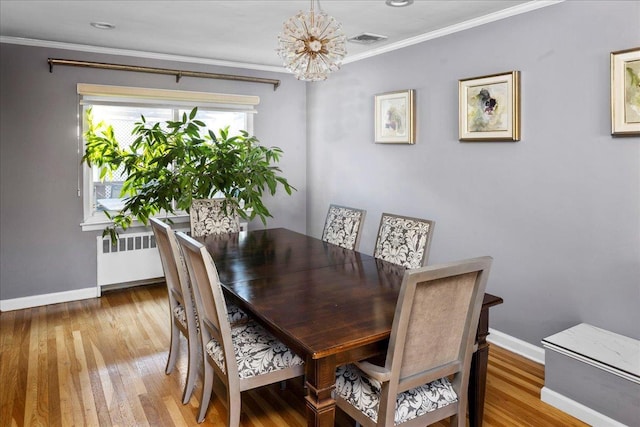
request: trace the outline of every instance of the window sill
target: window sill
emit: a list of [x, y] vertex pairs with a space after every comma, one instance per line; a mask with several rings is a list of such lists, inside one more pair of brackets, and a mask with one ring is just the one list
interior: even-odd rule
[[[109, 226], [113, 225], [113, 222], [103, 215], [97, 215], [87, 219], [79, 225], [83, 231], [102, 231]], [[158, 215], [157, 218], [164, 219], [170, 219], [174, 224], [186, 223], [190, 223], [190, 217], [188, 213], [185, 212], [172, 215]], [[142, 222], [135, 220], [129, 228], [141, 227], [145, 227]]]

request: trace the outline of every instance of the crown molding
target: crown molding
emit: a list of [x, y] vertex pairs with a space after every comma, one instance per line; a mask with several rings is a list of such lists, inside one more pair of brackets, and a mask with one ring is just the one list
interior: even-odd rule
[[[0, 36], [0, 43], [14, 44], [104, 54], [128, 56], [132, 57], [183, 62], [273, 72], [290, 74], [284, 67], [249, 63], [237, 62], [198, 57], [113, 48], [24, 38]], [[534, 0], [529, 2], [464, 22], [387, 45], [345, 58], [342, 64], [347, 64], [375, 56], [469, 29], [506, 18], [564, 2], [566, 0]]]
[[248, 63], [237, 62], [197, 57], [132, 50], [69, 43], [16, 37], [0, 36], [0, 43], [15, 44], [20, 45], [77, 51], [102, 54], [127, 56], [139, 58], [174, 61], [180, 62], [218, 66], [238, 68], [272, 72], [287, 73], [289, 72], [282, 67]]

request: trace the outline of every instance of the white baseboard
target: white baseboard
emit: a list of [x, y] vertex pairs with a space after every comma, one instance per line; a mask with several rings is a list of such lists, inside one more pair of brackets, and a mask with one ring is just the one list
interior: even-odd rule
[[588, 407], [565, 396], [543, 386], [541, 390], [541, 400], [546, 403], [594, 427], [627, 427], [626, 425], [619, 422]]
[[489, 328], [489, 334], [487, 338], [488, 342], [520, 355], [537, 363], [544, 364], [544, 350], [542, 347], [538, 347], [527, 342], [511, 336], [491, 328]]
[[0, 311], [4, 312], [52, 304], [75, 301], [85, 299], [100, 297], [99, 289], [96, 285], [95, 287], [81, 289], [40, 295], [10, 299], [0, 300]]

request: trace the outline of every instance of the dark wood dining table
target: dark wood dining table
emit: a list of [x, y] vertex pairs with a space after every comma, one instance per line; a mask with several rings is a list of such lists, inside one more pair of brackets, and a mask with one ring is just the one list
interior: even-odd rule
[[[334, 425], [336, 405], [332, 395], [335, 384], [335, 370], [340, 365], [368, 358], [385, 356], [397, 300], [405, 269], [356, 251], [348, 250], [284, 228], [277, 228], [197, 238], [206, 246], [216, 265], [220, 279], [227, 296], [249, 313], [298, 354], [305, 359], [306, 403], [306, 415], [309, 427], [329, 427]], [[487, 337], [489, 321], [489, 307], [502, 303], [501, 297], [485, 294], [477, 336], [478, 348], [473, 358], [469, 394], [469, 411], [471, 426], [482, 426], [482, 420], [488, 357]]]

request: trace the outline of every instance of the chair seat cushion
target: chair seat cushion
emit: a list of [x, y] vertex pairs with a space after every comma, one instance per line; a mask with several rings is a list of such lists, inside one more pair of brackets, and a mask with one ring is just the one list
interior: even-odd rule
[[[303, 364], [303, 360], [285, 345], [255, 322], [249, 322], [232, 328], [232, 336], [240, 379], [247, 378]], [[206, 346], [207, 353], [224, 373], [226, 370], [222, 348], [216, 339], [212, 339]]]
[[249, 316], [241, 309], [237, 306], [231, 303], [227, 303], [227, 307], [228, 319], [231, 324], [241, 321], [248, 320]]
[[[397, 396], [394, 421], [398, 425], [458, 401], [457, 396], [448, 379], [446, 377], [401, 393]], [[369, 377], [354, 365], [346, 365], [338, 368], [336, 375], [336, 394], [362, 412], [376, 423], [380, 396], [381, 383]]]
[[[236, 323], [250, 319], [249, 316], [241, 309], [235, 305], [228, 303], [227, 306], [228, 318], [230, 323]], [[179, 302], [173, 310], [174, 316], [183, 327], [187, 330], [187, 325], [185, 309]], [[198, 316], [194, 308], [194, 314], [196, 323], [196, 327], [199, 332], [199, 327]]]

